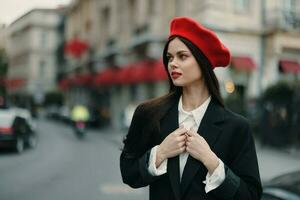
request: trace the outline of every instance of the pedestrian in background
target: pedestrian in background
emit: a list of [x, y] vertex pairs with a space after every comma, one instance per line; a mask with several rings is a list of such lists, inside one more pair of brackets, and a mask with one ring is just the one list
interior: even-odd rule
[[86, 122], [88, 121], [90, 117], [89, 112], [86, 106], [79, 104], [74, 106], [71, 112], [71, 120], [74, 122], [81, 121]]
[[224, 67], [229, 65], [230, 59], [230, 52], [221, 42], [214, 32], [204, 27], [193, 19], [185, 17], [179, 17], [171, 20], [170, 33], [163, 54], [163, 62], [169, 78], [170, 90], [166, 95], [143, 103], [136, 108], [128, 133], [124, 141], [124, 146], [120, 159], [120, 165], [123, 182], [135, 188], [150, 186], [150, 200], [160, 200], [183, 199], [188, 200], [212, 199], [260, 200], [262, 190], [255, 147], [249, 124], [245, 118], [228, 110], [224, 106], [219, 88], [219, 84], [213, 69], [217, 67]]

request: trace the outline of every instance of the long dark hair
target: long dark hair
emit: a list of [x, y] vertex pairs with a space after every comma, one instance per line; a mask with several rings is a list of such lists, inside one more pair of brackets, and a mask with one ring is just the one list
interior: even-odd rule
[[142, 155], [146, 151], [152, 146], [155, 145], [155, 141], [158, 141], [158, 132], [160, 131], [159, 122], [165, 115], [168, 111], [178, 100], [181, 95], [182, 91], [182, 87], [175, 86], [173, 83], [169, 73], [168, 72], [168, 62], [167, 53], [169, 44], [173, 39], [177, 38], [185, 44], [189, 49], [199, 65], [204, 78], [205, 83], [212, 98], [212, 101], [221, 106], [224, 107], [223, 99], [222, 99], [220, 91], [219, 83], [215, 74], [213, 71], [211, 63], [209, 61], [199, 48], [194, 45], [193, 43], [186, 39], [179, 36], [176, 36], [169, 39], [166, 44], [163, 51], [163, 63], [168, 76], [170, 88], [169, 93], [161, 97], [146, 101], [146, 102], [139, 106], [141, 111], [141, 112], [148, 113], [143, 117], [147, 117], [142, 121], [147, 122], [140, 133], [135, 133], [129, 129], [129, 133], [124, 140], [124, 147], [125, 153], [130, 153], [130, 155], [135, 157]]

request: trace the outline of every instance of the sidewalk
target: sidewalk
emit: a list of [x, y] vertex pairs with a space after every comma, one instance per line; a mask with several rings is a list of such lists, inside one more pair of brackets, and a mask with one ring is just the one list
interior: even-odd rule
[[274, 147], [266, 146], [262, 146], [258, 143], [256, 143], [256, 147], [259, 164], [260, 172], [262, 181], [267, 181], [276, 176], [290, 172], [296, 171], [300, 171], [300, 150], [298, 149], [278, 149]]
[[[300, 171], [300, 149], [277, 149], [272, 147], [266, 146], [261, 146], [260, 143], [256, 142], [256, 148], [258, 159], [260, 171], [261, 178], [263, 182], [267, 181], [276, 176], [297, 170]], [[122, 146], [122, 141], [127, 132], [115, 131], [109, 128], [105, 129], [101, 129], [97, 132], [101, 132], [107, 140], [109, 140], [118, 146], [119, 150]]]

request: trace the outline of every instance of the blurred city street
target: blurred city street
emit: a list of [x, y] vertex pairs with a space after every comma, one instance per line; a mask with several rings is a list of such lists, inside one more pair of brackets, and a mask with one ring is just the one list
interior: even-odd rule
[[[227, 0], [223, 1], [209, 0], [197, 0], [189, 2], [173, 0], [50, 0], [36, 1], [2, 0], [0, 5], [0, 146], [12, 146], [11, 150], [0, 148], [0, 200], [99, 200], [149, 200], [148, 188], [134, 189], [122, 183], [119, 159], [124, 138], [131, 123], [133, 114], [139, 104], [148, 101], [151, 109], [151, 119], [142, 124], [145, 131], [165, 115], [164, 111], [177, 96], [181, 95], [190, 111], [202, 105], [202, 91], [227, 109], [245, 117], [249, 121], [254, 134], [258, 160], [263, 187], [262, 200], [276, 199], [291, 200], [288, 195], [278, 196], [277, 189], [300, 198], [300, 0]], [[180, 26], [174, 25], [178, 19], [198, 25], [199, 32], [210, 36], [199, 34], [192, 28], [184, 27], [181, 31], [194, 35], [193, 39], [174, 32]], [[178, 38], [188, 53], [173, 60], [176, 64], [171, 66], [172, 50], [170, 44]], [[186, 89], [193, 85], [202, 87], [202, 81], [205, 86], [194, 97], [198, 100], [190, 104], [193, 98], [184, 98]], [[190, 77], [186, 63], [197, 70], [196, 81]], [[250, 168], [252, 159], [248, 157], [248, 162], [238, 169]], [[229, 155], [223, 158], [235, 157], [230, 148]], [[223, 53], [217, 53], [214, 44], [221, 49]], [[191, 58], [195, 58], [192, 64], [188, 62]], [[235, 136], [233, 143], [239, 143]], [[229, 127], [234, 127], [234, 119]], [[296, 172], [285, 176], [281, 176], [291, 172]], [[226, 150], [219, 150], [225, 155]], [[225, 63], [215, 62], [219, 59]], [[213, 43], [209, 37], [215, 38]], [[272, 178], [280, 176], [280, 180]]]
[[[121, 133], [108, 128], [89, 130], [87, 136], [84, 140], [78, 140], [69, 126], [61, 123], [44, 119], [39, 119], [37, 128], [39, 139], [36, 149], [26, 151], [22, 154], [16, 154], [9, 151], [0, 153], [0, 194], [1, 200], [50, 200], [54, 199], [75, 200], [80, 200], [84, 199], [93, 200], [101, 199], [106, 200], [143, 200], [148, 198], [148, 188], [133, 190], [122, 183], [119, 167], [119, 158], [122, 138], [125, 133]], [[258, 143], [257, 147], [261, 176], [264, 181], [282, 173], [294, 171], [300, 169], [299, 151], [291, 152], [264, 147], [263, 149]]]
[[38, 120], [38, 131], [39, 141], [36, 149], [28, 150], [21, 154], [16, 154], [12, 152], [1, 152], [0, 157], [0, 200], [54, 200], [52, 199], [76, 200], [88, 199], [95, 200], [99, 199], [108, 200], [116, 200], [120, 199], [129, 200], [140, 199], [148, 199], [144, 189], [135, 191], [124, 185], [121, 181], [119, 166], [120, 145], [113, 140], [114, 134], [110, 134], [106, 131], [89, 131], [85, 140], [78, 140], [73, 133], [71, 127], [57, 122], [51, 122], [43, 120]]

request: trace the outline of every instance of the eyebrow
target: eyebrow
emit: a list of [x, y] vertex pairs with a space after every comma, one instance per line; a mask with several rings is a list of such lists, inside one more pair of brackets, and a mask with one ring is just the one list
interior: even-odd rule
[[[180, 50], [176, 52], [176, 54], [185, 53], [190, 53], [186, 50]], [[167, 55], [173, 55], [169, 52], [167, 52]]]

